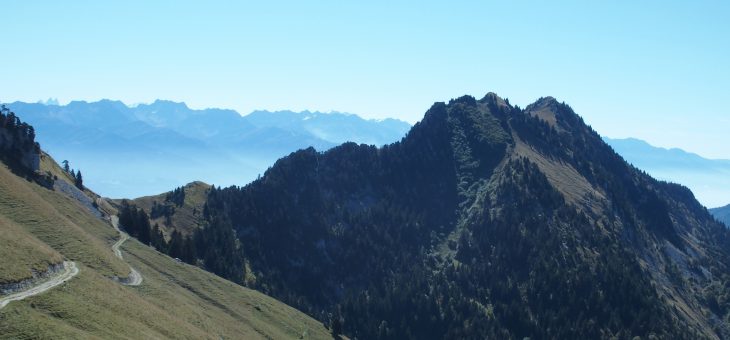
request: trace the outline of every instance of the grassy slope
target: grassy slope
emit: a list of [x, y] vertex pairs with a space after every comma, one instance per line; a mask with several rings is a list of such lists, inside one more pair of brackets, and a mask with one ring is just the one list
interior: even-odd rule
[[54, 161], [52, 157], [42, 150], [40, 160], [40, 171], [46, 173], [46, 172], [60, 179], [62, 179], [70, 183], [73, 183], [74, 179], [67, 173]]
[[76, 261], [81, 270], [76, 278], [43, 294], [12, 303], [0, 311], [0, 338], [124, 338], [129, 339], [152, 338], [228, 339], [233, 338], [328, 338], [328, 333], [321, 323], [267, 296], [231, 283], [195, 267], [181, 264], [133, 240], [124, 244], [125, 259], [144, 275], [144, 283], [138, 287], [123, 286], [108, 278], [113, 275], [128, 275], [128, 265], [115, 257], [109, 248], [118, 236], [111, 226], [96, 218], [73, 200], [13, 175], [4, 166], [0, 167], [0, 255], [4, 255], [0, 269], [0, 277], [12, 280], [26, 277], [30, 270], [66, 258]]
[[3, 264], [0, 268], [0, 284], [21, 280], [32, 276], [32, 270], [41, 271], [45, 271], [49, 265], [61, 262], [63, 258], [60, 254], [10, 220], [0, 214], [0, 244], [9, 246], [0, 247], [0, 258]]
[[[13, 223], [21, 227], [30, 234], [67, 258], [73, 261], [79, 261], [107, 276], [126, 276], [129, 272], [128, 266], [122, 261], [116, 258], [108, 247], [117, 237], [116, 232], [103, 221], [94, 217], [74, 200], [39, 186], [14, 175], [5, 166], [0, 166], [0, 214]], [[11, 279], [19, 279], [23, 277], [7, 277]]]

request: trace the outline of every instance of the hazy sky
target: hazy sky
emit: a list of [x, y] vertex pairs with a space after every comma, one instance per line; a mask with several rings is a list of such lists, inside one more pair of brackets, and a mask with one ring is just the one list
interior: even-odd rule
[[730, 1], [573, 1], [548, 4], [544, 1], [410, 1], [257, 1], [94, 1], [3, 1], [1, 8], [0, 101], [58, 99], [63, 103], [73, 99], [94, 100], [105, 98], [118, 99], [127, 103], [150, 102], [157, 98], [184, 101], [194, 108], [214, 107], [233, 108], [244, 114], [254, 109], [339, 110], [374, 118], [395, 117], [415, 123], [434, 101], [444, 101], [467, 93], [480, 97], [491, 90], [523, 107], [541, 96], [551, 95], [570, 104], [597, 132], [612, 137], [638, 137], [660, 146], [675, 146], [713, 158], [730, 158], [730, 110]]

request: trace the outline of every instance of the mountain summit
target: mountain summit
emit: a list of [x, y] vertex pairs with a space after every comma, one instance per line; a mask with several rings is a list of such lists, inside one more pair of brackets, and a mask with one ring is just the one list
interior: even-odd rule
[[[387, 338], [633, 338], [729, 338], [730, 236], [685, 187], [656, 180], [625, 162], [567, 105], [547, 96], [521, 110], [492, 92], [481, 99], [468, 96], [434, 104], [403, 140], [380, 148], [348, 142], [322, 153], [306, 148], [279, 160], [259, 179], [244, 187], [212, 188], [202, 211], [205, 221], [195, 235], [197, 255], [205, 267], [266, 292], [339, 327], [350, 336], [364, 339]], [[221, 247], [211, 246], [217, 232], [234, 228], [242, 253], [239, 258], [222, 257]], [[219, 268], [226, 260], [232, 271]]]

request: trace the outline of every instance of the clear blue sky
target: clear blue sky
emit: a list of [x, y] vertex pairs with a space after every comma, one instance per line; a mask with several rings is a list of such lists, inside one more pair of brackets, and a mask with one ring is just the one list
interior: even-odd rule
[[194, 108], [213, 107], [233, 108], [245, 114], [254, 109], [333, 110], [352, 112], [371, 118], [396, 117], [415, 123], [433, 102], [468, 94], [480, 97], [491, 90], [523, 107], [541, 96], [553, 96], [570, 104], [599, 132], [610, 137], [639, 137], [656, 145], [680, 147], [708, 157], [730, 159], [730, 110], [730, 6], [728, 1], [566, 1], [548, 4], [544, 1], [412, 1], [281, 1], [238, 2], [236, 1], [4, 1], [1, 7], [0, 101], [35, 101], [52, 97], [64, 102], [75, 100], [119, 99], [129, 104], [161, 98], [185, 102]]

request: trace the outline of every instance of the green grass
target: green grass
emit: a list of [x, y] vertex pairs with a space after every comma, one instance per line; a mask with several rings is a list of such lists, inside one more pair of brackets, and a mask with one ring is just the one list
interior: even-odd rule
[[40, 171], [43, 173], [49, 173], [53, 176], [56, 176], [56, 178], [64, 180], [70, 183], [74, 183], [74, 179], [67, 173], [56, 163], [52, 157], [45, 152], [41, 152], [40, 161]]
[[[0, 215], [4, 216], [7, 221], [23, 228], [24, 231], [62, 255], [65, 258], [75, 261], [79, 261], [107, 276], [126, 276], [129, 272], [128, 266], [111, 252], [110, 246], [117, 238], [116, 232], [107, 226], [105, 222], [95, 217], [73, 199], [67, 197], [20, 178], [11, 173], [5, 166], [0, 166]], [[14, 247], [11, 243], [7, 247]], [[20, 277], [6, 277], [11, 279]]]
[[62, 262], [63, 258], [60, 254], [13, 222], [0, 215], [0, 244], [8, 246], [0, 247], [0, 258], [2, 262], [2, 266], [0, 266], [0, 284], [10, 282], [14, 282], [32, 277], [32, 270], [41, 271], [46, 271], [49, 265]]
[[10, 279], [23, 277], [23, 271], [66, 258], [76, 261], [80, 269], [78, 276], [63, 284], [42, 294], [11, 303], [0, 311], [0, 338], [17, 339], [62, 339], [66, 338], [131, 339], [162, 338], [191, 339], [322, 339], [331, 337], [322, 324], [308, 316], [270, 297], [227, 281], [193, 266], [182, 264], [134, 240], [127, 241], [123, 246], [124, 258], [144, 276], [144, 282], [138, 287], [123, 286], [112, 280], [111, 275], [128, 275], [128, 264], [114, 256], [109, 246], [117, 239], [117, 234], [109, 224], [95, 217], [72, 199], [19, 178], [0, 166], [0, 253], [6, 260], [0, 270], [0, 276]]

